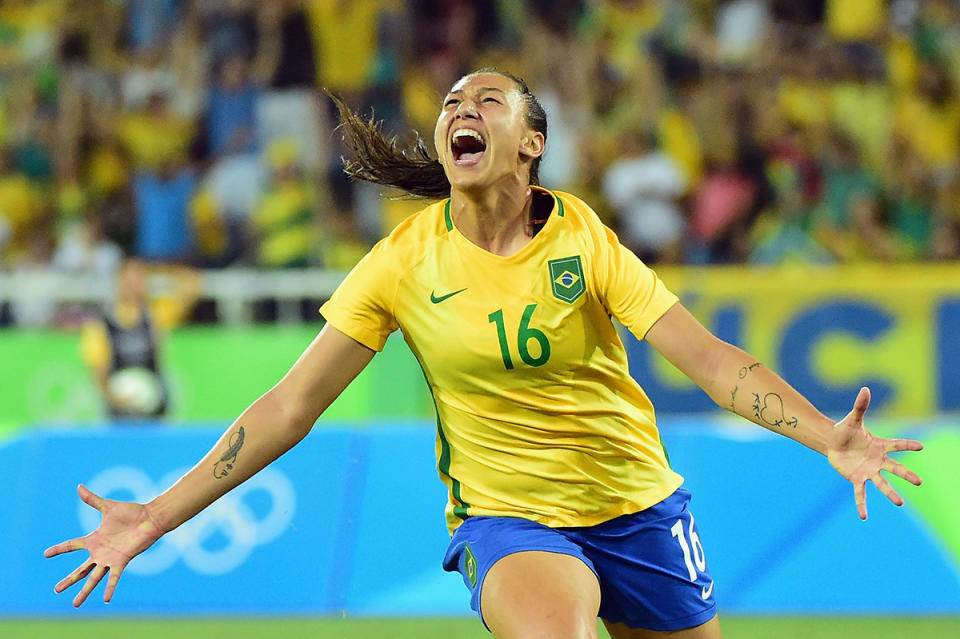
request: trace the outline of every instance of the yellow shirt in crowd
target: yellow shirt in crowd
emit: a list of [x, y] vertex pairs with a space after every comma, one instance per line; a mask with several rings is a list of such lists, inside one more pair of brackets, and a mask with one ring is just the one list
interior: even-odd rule
[[455, 228], [447, 200], [430, 205], [401, 224], [357, 265], [320, 311], [335, 328], [372, 349], [381, 350], [388, 335], [398, 327], [422, 366], [436, 405], [438, 434], [436, 446], [440, 476], [448, 488], [447, 524], [451, 532], [469, 515], [517, 516], [552, 526], [589, 526], [654, 505], [672, 493], [683, 481], [669, 466], [656, 427], [652, 403], [629, 373], [626, 354], [610, 316], [615, 317], [640, 338], [678, 300], [636, 256], [624, 248], [587, 205], [572, 195], [538, 189], [537, 197], [552, 197], [553, 211], [542, 229], [521, 251], [505, 258], [476, 247]]

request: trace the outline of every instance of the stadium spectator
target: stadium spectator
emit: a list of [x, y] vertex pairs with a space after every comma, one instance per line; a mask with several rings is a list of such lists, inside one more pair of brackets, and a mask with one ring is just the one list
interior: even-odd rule
[[787, 263], [814, 264], [827, 264], [835, 261], [829, 252], [812, 238], [809, 231], [810, 221], [810, 206], [805, 187], [805, 175], [797, 165], [783, 159], [778, 162], [773, 160], [768, 167], [770, 182], [774, 191], [774, 206], [763, 210], [751, 231], [751, 248], [748, 261], [755, 264], [783, 264]]
[[70, 226], [66, 232], [62, 234], [52, 257], [52, 264], [57, 269], [73, 273], [87, 273], [112, 278], [118, 269], [122, 259], [122, 251], [117, 245], [105, 237], [101, 217], [94, 211], [83, 215], [81, 219]]
[[205, 116], [208, 151], [216, 157], [254, 153], [258, 148], [258, 141], [256, 137], [256, 105], [260, 90], [253, 84], [246, 58], [239, 55], [232, 55], [223, 60], [216, 74], [217, 80], [210, 92]]
[[301, 3], [293, 0], [262, 3], [258, 15], [260, 43], [254, 75], [265, 84], [257, 104], [257, 132], [265, 148], [276, 141], [286, 139], [299, 140], [297, 163], [312, 176], [321, 176], [327, 169], [329, 128], [325, 110], [319, 107], [314, 89], [317, 77], [315, 65], [315, 48], [306, 14]]
[[219, 0], [215, 2], [195, 2], [196, 9], [199, 13], [203, 27], [204, 38], [210, 51], [210, 64], [217, 68], [228, 58], [239, 56], [252, 61], [257, 51], [259, 36], [255, 3], [251, 0]]
[[865, 220], [874, 220], [881, 204], [877, 179], [861, 165], [853, 140], [836, 130], [829, 138], [830, 146], [823, 165], [824, 183], [823, 197], [813, 213], [812, 230], [815, 239], [830, 250], [839, 259], [845, 261], [862, 261], [869, 258], [872, 249], [856, 231], [854, 219], [859, 219], [862, 227]]
[[[43, 273], [53, 256], [56, 241], [52, 228], [52, 219], [47, 213], [30, 224], [23, 235], [22, 248], [17, 256], [12, 272], [16, 276], [25, 276]], [[37, 294], [28, 299], [20, 299], [10, 305], [10, 313], [13, 321], [18, 327], [39, 328], [53, 324], [57, 314], [57, 303], [37, 290]]]
[[177, 26], [181, 3], [177, 0], [127, 0], [126, 5], [126, 33], [130, 48], [136, 50], [157, 47], [167, 40], [171, 33]]
[[121, 117], [118, 123], [118, 136], [125, 152], [130, 158], [134, 168], [140, 171], [156, 171], [165, 166], [183, 163], [188, 159], [191, 145], [195, 134], [195, 123], [175, 115], [170, 108], [168, 94], [157, 92], [150, 95], [143, 110], [128, 112]]
[[188, 259], [193, 243], [188, 217], [188, 205], [197, 183], [193, 170], [186, 165], [170, 163], [163, 166], [158, 171], [143, 171], [134, 176], [133, 183], [136, 222], [134, 242], [135, 254], [145, 260], [167, 262], [183, 262]]
[[687, 187], [685, 175], [670, 156], [656, 148], [651, 132], [642, 130], [626, 131], [620, 138], [621, 157], [609, 165], [603, 179], [603, 195], [617, 210], [617, 224], [621, 231], [620, 240], [646, 263], [677, 262], [682, 254], [683, 236], [686, 230], [686, 219], [678, 204]]
[[257, 264], [266, 268], [305, 267], [315, 262], [314, 256], [320, 243], [316, 229], [316, 201], [296, 162], [299, 153], [296, 141], [287, 140], [274, 142], [267, 151], [271, 174], [262, 198], [252, 212], [252, 221], [257, 241]]

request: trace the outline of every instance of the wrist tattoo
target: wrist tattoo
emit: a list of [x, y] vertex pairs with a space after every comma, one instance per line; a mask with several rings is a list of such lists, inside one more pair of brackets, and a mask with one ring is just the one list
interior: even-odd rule
[[231, 435], [228, 441], [228, 449], [214, 466], [213, 474], [216, 479], [226, 477], [233, 468], [236, 462], [237, 457], [244, 443], [245, 435], [244, 427], [240, 426], [237, 432]]
[[744, 379], [750, 371], [757, 367], [762, 366], [761, 362], [755, 362], [747, 366], [742, 367], [739, 371], [738, 375], [740, 379]]
[[731, 391], [731, 395], [730, 408], [731, 412], [735, 412], [735, 400], [737, 392], [739, 387], [735, 386]]
[[785, 425], [796, 428], [798, 424], [798, 418], [794, 416], [788, 419], [785, 414], [785, 409], [783, 401], [779, 394], [771, 392], [764, 395], [762, 399], [759, 394], [753, 393], [754, 399], [753, 410], [756, 417], [765, 424], [779, 428]]

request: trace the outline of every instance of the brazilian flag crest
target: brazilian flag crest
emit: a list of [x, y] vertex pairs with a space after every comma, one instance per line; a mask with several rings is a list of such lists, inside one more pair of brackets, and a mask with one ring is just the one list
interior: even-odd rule
[[557, 259], [548, 261], [550, 279], [554, 296], [563, 301], [571, 303], [578, 299], [585, 291], [580, 255]]
[[471, 588], [476, 588], [478, 576], [477, 571], [477, 561], [469, 543], [465, 543], [464, 550], [464, 565], [467, 576], [470, 582]]

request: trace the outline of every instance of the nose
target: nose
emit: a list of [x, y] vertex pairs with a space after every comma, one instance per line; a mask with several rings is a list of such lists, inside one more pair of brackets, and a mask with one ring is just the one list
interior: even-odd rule
[[476, 107], [474, 103], [468, 99], [464, 99], [457, 107], [455, 114], [456, 118], [476, 118], [477, 116]]

